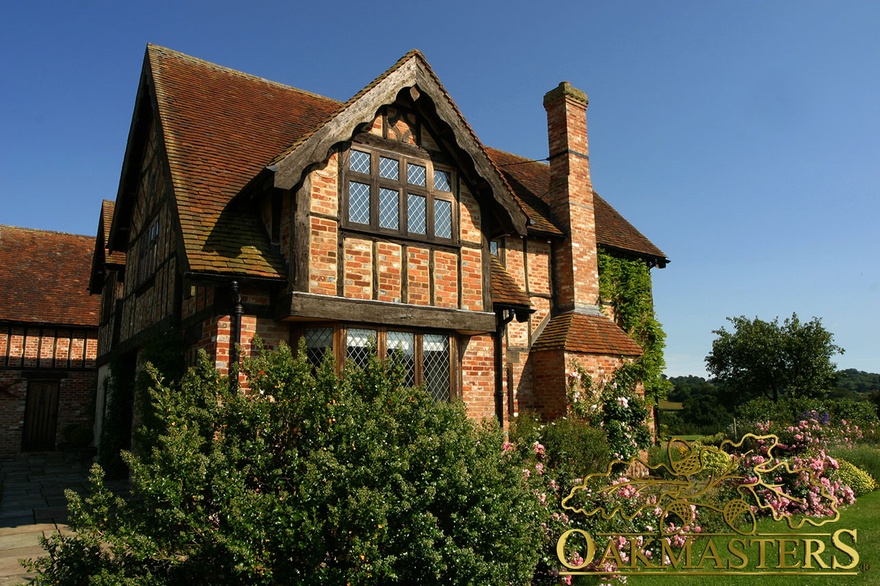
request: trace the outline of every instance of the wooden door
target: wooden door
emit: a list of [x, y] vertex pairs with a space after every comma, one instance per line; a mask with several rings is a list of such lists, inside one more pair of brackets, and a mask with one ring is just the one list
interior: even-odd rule
[[54, 450], [58, 411], [59, 381], [43, 381], [31, 380], [28, 385], [22, 445], [22, 450]]

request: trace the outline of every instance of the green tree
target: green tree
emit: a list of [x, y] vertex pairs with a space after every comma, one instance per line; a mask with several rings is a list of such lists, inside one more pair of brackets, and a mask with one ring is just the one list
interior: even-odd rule
[[132, 499], [117, 499], [103, 487], [100, 467], [93, 468], [93, 494], [84, 498], [68, 491], [71, 533], [51, 536], [43, 545], [50, 555], [37, 562], [38, 584], [197, 584], [209, 579], [212, 584], [529, 584], [540, 553], [545, 512], [523, 479], [522, 461], [503, 456], [503, 435], [496, 424], [480, 425], [469, 420], [461, 403], [436, 403], [422, 390], [402, 388], [402, 368], [373, 358], [363, 370], [350, 369], [339, 379], [328, 361], [315, 376], [302, 351], [296, 357], [286, 348], [264, 353], [242, 365], [249, 379], [249, 392], [234, 392], [205, 357], [179, 381], [166, 381], [152, 368], [153, 427], [141, 437], [155, 438], [154, 449], [124, 456], [131, 470]]
[[822, 397], [833, 386], [836, 370], [831, 357], [845, 351], [833, 343], [833, 335], [822, 326], [820, 319], [815, 318], [802, 323], [795, 313], [781, 324], [777, 318], [769, 322], [757, 318], [750, 320], [743, 316], [728, 318], [733, 326], [732, 333], [723, 328], [713, 332], [717, 336], [706, 359], [707, 370], [715, 376], [728, 398], [738, 404], [753, 398], [763, 396], [776, 402], [785, 397]]

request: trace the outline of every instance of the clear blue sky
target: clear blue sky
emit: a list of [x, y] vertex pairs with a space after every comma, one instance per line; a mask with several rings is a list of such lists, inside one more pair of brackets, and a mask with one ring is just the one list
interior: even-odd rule
[[115, 198], [145, 45], [149, 42], [344, 101], [413, 48], [420, 48], [484, 143], [528, 157], [545, 158], [547, 145], [542, 95], [564, 79], [587, 92], [592, 175], [596, 189], [673, 260], [670, 266], [654, 273], [656, 310], [667, 333], [668, 375], [705, 374], [703, 360], [726, 316], [820, 318], [847, 353], [835, 359], [839, 367], [880, 372], [880, 243], [877, 226], [880, 215], [880, 3], [871, 1], [600, 2], [596, 1], [411, 2], [119, 1], [38, 2], [7, 0], [0, 8], [0, 223], [93, 235], [101, 200]]

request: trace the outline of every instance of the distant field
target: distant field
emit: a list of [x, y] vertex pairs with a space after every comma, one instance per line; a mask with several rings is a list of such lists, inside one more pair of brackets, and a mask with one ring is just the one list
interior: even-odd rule
[[683, 409], [683, 404], [680, 402], [675, 402], [662, 399], [658, 403], [658, 407], [660, 410], [673, 411], [677, 411]]

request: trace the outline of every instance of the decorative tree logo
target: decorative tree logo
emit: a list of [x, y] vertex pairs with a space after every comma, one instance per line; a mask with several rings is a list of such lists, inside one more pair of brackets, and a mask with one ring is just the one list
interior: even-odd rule
[[[780, 445], [777, 436], [747, 434], [738, 442], [725, 441], [718, 447], [672, 439], [667, 445], [668, 463], [651, 466], [639, 458], [611, 463], [605, 473], [590, 474], [580, 485], [574, 487], [561, 503], [564, 509], [588, 516], [601, 515], [606, 521], [618, 516], [630, 521], [648, 511], [653, 512], [661, 521], [658, 531], [663, 535], [669, 535], [694, 523], [698, 509], [708, 509], [722, 515], [724, 522], [733, 532], [745, 535], [754, 535], [756, 531], [756, 511], [764, 509], [777, 521], [784, 518], [792, 529], [799, 529], [808, 523], [816, 527], [839, 520], [836, 500], [815, 470], [779, 459], [774, 452]], [[812, 495], [807, 498], [823, 501], [833, 516], [818, 519], [806, 516], [795, 518], [781, 508], [780, 503], [808, 506], [805, 497], [793, 495], [784, 490], [786, 479], [799, 478]], [[650, 473], [645, 477], [611, 482], [612, 470], [622, 464], [630, 471], [642, 467]], [[621, 494], [628, 495], [625, 501], [609, 497]], [[728, 495], [726, 502], [719, 502], [719, 495]]]

